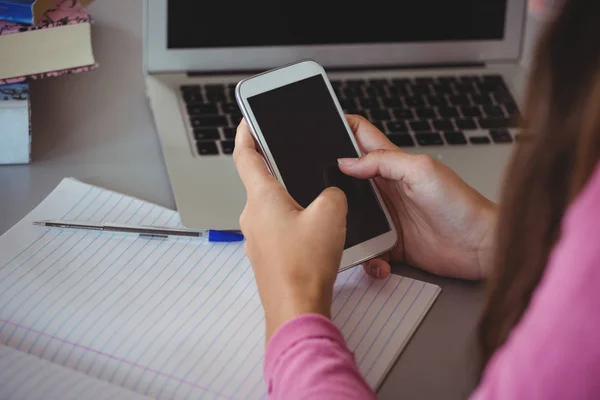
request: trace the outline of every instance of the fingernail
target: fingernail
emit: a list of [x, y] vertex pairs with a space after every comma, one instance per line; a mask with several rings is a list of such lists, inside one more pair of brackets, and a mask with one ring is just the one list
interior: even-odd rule
[[356, 158], [339, 158], [337, 162], [341, 165], [347, 166], [352, 165], [356, 163], [358, 159]]
[[376, 268], [376, 274], [377, 278], [381, 278], [380, 269], [381, 268]]
[[378, 278], [380, 278], [380, 275], [379, 268], [375, 266], [374, 266], [372, 267], [371, 268], [371, 274], [377, 277]]

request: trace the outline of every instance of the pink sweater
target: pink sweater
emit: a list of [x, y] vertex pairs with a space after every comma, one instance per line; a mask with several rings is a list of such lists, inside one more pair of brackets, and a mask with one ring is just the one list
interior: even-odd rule
[[[562, 237], [552, 253], [547, 269], [521, 322], [514, 328], [505, 345], [496, 352], [486, 369], [480, 385], [472, 396], [473, 399], [600, 399], [600, 166], [585, 189], [564, 216]], [[266, 352], [264, 372], [270, 399], [375, 399], [375, 394], [362, 377], [352, 354], [348, 349], [340, 332], [331, 321], [319, 315], [303, 315], [282, 326], [271, 339]]]

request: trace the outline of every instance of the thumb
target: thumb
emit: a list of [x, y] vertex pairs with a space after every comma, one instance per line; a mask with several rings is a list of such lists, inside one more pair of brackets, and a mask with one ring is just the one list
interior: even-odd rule
[[347, 199], [345, 193], [340, 189], [336, 187], [329, 187], [324, 190], [307, 208], [308, 213], [313, 215], [317, 218], [321, 218], [328, 223], [341, 224], [345, 227], [345, 223], [348, 210]]
[[380, 176], [387, 179], [394, 180], [402, 180], [410, 169], [412, 159], [414, 156], [405, 152], [397, 150], [390, 150], [378, 149], [359, 158], [344, 158], [337, 160], [341, 171], [350, 176], [361, 179], [367, 179]]

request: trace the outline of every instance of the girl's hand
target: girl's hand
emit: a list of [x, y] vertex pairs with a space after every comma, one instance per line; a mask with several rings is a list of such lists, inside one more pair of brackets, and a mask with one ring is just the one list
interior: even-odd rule
[[339, 161], [341, 171], [351, 176], [364, 179], [374, 178], [398, 228], [399, 240], [397, 247], [387, 255], [365, 263], [365, 270], [374, 277], [385, 278], [390, 274], [389, 261], [404, 262], [408, 264], [439, 275], [469, 279], [481, 279], [485, 277], [491, 257], [496, 215], [496, 206], [466, 183], [447, 166], [425, 155], [409, 154], [391, 143], [385, 135], [363, 117], [350, 115], [347, 119], [365, 156], [358, 159], [347, 159]]
[[346, 233], [346, 218], [347, 210], [346, 197], [339, 188], [327, 188], [306, 210], [299, 206], [275, 177], [271, 176], [262, 158], [258, 153], [246, 122], [242, 121], [237, 130], [234, 154], [234, 161], [247, 192], [247, 204], [240, 218], [241, 228], [246, 239], [245, 250], [252, 264], [261, 300], [265, 311], [267, 342], [278, 327], [296, 316], [306, 313], [318, 313], [330, 318], [333, 288], [341, 260]]

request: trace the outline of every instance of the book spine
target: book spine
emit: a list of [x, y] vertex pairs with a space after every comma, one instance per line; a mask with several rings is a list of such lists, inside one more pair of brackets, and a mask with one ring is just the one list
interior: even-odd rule
[[34, 17], [32, 7], [28, 5], [23, 5], [11, 3], [0, 2], [0, 20], [4, 20], [26, 24], [30, 25], [34, 23]]

